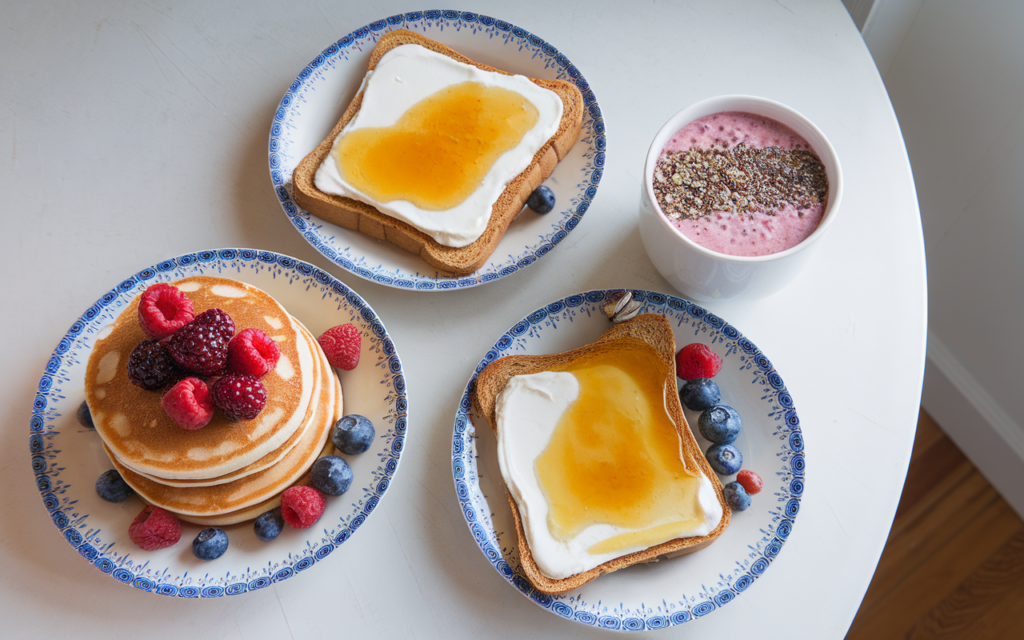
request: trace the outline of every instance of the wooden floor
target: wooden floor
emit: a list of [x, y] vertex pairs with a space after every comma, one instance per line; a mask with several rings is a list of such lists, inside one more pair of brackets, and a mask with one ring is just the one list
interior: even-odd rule
[[905, 638], [934, 638], [1007, 639], [1024, 638], [1024, 523], [927, 414], [922, 411], [905, 487], [890, 535], [873, 579], [846, 640]]

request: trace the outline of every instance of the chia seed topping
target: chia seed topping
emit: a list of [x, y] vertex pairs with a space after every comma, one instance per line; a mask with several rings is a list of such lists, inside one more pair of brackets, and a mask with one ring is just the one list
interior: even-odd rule
[[671, 220], [700, 219], [717, 212], [728, 212], [742, 215], [757, 212], [773, 215], [788, 204], [800, 211], [824, 202], [828, 189], [828, 179], [823, 165], [814, 153], [806, 149], [753, 148], [741, 143], [731, 148], [691, 148], [684, 151], [663, 153], [655, 167], [653, 188], [663, 213]]

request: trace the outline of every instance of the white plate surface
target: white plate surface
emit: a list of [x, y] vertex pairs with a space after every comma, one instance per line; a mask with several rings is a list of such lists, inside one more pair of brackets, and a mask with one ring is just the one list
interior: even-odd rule
[[[40, 380], [30, 422], [31, 460], [42, 500], [59, 532], [88, 563], [117, 580], [148, 592], [188, 598], [238, 595], [289, 578], [326, 559], [336, 548], [349, 539], [377, 507], [397, 469], [404, 443], [408, 414], [405, 380], [401, 362], [385, 327], [361, 297], [330, 274], [310, 264], [280, 254], [249, 249], [220, 249], [189, 254], [161, 262], [124, 280], [89, 308], [71, 327], [55, 349]], [[369, 450], [357, 456], [344, 456], [354, 471], [354, 482], [346, 494], [328, 498], [325, 513], [312, 528], [300, 530], [286, 526], [279, 538], [265, 544], [256, 538], [251, 523], [225, 527], [230, 540], [226, 554], [209, 563], [194, 558], [190, 544], [203, 527], [184, 523], [182, 539], [171, 548], [150, 552], [139, 549], [128, 538], [128, 526], [144, 505], [137, 496], [117, 504], [106, 503], [95, 494], [95, 478], [111, 467], [95, 431], [79, 426], [75, 412], [84, 399], [83, 383], [86, 363], [97, 333], [116, 318], [127, 304], [149, 285], [198, 275], [229, 278], [249, 283], [271, 294], [315, 336], [337, 324], [354, 323], [363, 335], [360, 363], [352, 372], [338, 371], [344, 398], [344, 413], [360, 413], [373, 421], [377, 437]]]
[[[601, 308], [608, 297], [621, 294], [621, 290], [598, 290], [573, 295], [534, 311], [503, 334], [480, 362], [463, 395], [455, 420], [452, 461], [457, 495], [474, 540], [496, 571], [521, 593], [552, 613], [583, 624], [622, 631], [643, 631], [681, 624], [713, 612], [735, 599], [771, 566], [792, 530], [804, 489], [804, 445], [796, 409], [783, 381], [765, 355], [733, 326], [689, 301], [661, 293], [633, 290], [634, 297], [643, 303], [641, 313], [663, 314], [673, 327], [677, 349], [694, 342], [706, 344], [723, 358], [723, 367], [715, 379], [721, 390], [724, 403], [738, 410], [744, 427], [735, 444], [745, 458], [743, 467], [759, 473], [765, 486], [745, 512], [734, 512], [730, 526], [712, 545], [698, 552], [678, 558], [628, 568], [601, 577], [576, 590], [554, 597], [535, 591], [520, 567], [514, 526], [496, 456], [496, 440], [486, 418], [472, 413], [470, 393], [478, 372], [491, 361], [509, 355], [558, 353], [589, 344], [612, 325]], [[698, 413], [684, 410], [702, 450], [711, 445], [695, 430]], [[735, 477], [721, 477], [724, 484]]]
[[[335, 264], [363, 278], [397, 288], [432, 291], [472, 287], [514, 274], [548, 253], [580, 223], [596, 193], [603, 172], [606, 142], [604, 122], [597, 100], [581, 72], [550, 43], [510, 23], [470, 12], [436, 10], [406, 13], [379, 20], [357, 30], [328, 47], [302, 71], [283, 96], [272, 123], [269, 147], [270, 175], [277, 195], [288, 219], [313, 247]], [[292, 199], [292, 172], [299, 162], [328, 135], [359, 88], [372, 50], [382, 34], [398, 29], [415, 31], [444, 44], [478, 62], [531, 77], [572, 80], [580, 89], [587, 105], [578, 142], [545, 183], [556, 195], [556, 209], [542, 216], [526, 209], [511, 225], [485, 266], [467, 277], [445, 277], [414, 255], [387, 243], [324, 221], [299, 208]]]

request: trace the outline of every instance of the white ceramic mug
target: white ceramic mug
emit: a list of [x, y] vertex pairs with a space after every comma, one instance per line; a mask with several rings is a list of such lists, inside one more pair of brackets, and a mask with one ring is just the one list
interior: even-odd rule
[[[657, 133], [647, 154], [640, 200], [639, 221], [640, 233], [648, 255], [660, 273], [675, 288], [691, 299], [705, 301], [740, 297], [754, 299], [771, 295], [786, 286], [806, 264], [814, 247], [835, 219], [843, 190], [841, 167], [835, 151], [823, 133], [805, 117], [793, 109], [774, 101], [753, 96], [731, 95], [705, 99], [678, 112]], [[675, 133], [691, 122], [712, 114], [732, 111], [747, 112], [771, 118], [790, 128], [805, 139], [822, 162], [829, 180], [828, 198], [822, 220], [810, 236], [794, 247], [773, 254], [752, 257], [727, 255], [710, 250], [695, 243], [678, 230], [660, 210], [653, 188], [654, 170], [662, 150]]]

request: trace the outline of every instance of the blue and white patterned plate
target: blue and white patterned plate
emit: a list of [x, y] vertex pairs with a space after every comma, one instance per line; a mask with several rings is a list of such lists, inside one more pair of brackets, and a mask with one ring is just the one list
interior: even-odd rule
[[[472, 287], [511, 275], [546, 255], [580, 223], [597, 191], [605, 163], [605, 125], [597, 99], [579, 69], [552, 45], [511, 23], [469, 12], [432, 10], [397, 15], [371, 23], [338, 40], [315, 58], [289, 87], [276, 110], [270, 134], [269, 163], [272, 182], [286, 216], [307, 241], [333, 263], [361, 277], [396, 288], [431, 291]], [[531, 77], [571, 80], [580, 88], [587, 108], [577, 144], [545, 183], [556, 193], [556, 209], [542, 217], [526, 209], [512, 224], [486, 264], [472, 275], [457, 278], [443, 276], [415, 255], [365, 235], [330, 224], [299, 208], [292, 199], [292, 172], [299, 162], [328, 135], [359, 88], [371, 51], [382, 34], [401, 28], [421, 33], [477, 61]]]
[[[723, 358], [723, 368], [716, 378], [725, 404], [733, 406], [742, 416], [744, 429], [735, 443], [745, 458], [744, 467], [760, 474], [765, 485], [748, 510], [734, 513], [730, 526], [710, 547], [687, 556], [629, 568], [600, 577], [579, 589], [555, 597], [536, 592], [522, 571], [518, 555], [515, 530], [497, 460], [496, 440], [486, 418], [472, 414], [470, 391], [479, 372], [490, 362], [506, 355], [559, 353], [590, 343], [611, 326], [601, 307], [609, 296], [622, 290], [596, 290], [570, 296], [534, 311], [503, 334], [479, 364], [462, 397], [454, 427], [452, 463], [457, 496], [473, 538], [492, 567], [517, 590], [542, 607], [562, 617], [587, 625], [622, 631], [641, 631], [677, 625], [710, 613], [734, 600], [771, 566], [791, 532], [803, 495], [805, 456], [801, 430], [794, 402], [781, 378], [765, 355], [733, 326], [689, 301], [656, 292], [633, 290], [634, 297], [643, 304], [641, 312], [663, 314], [673, 326], [677, 347], [696, 342], [706, 344]], [[687, 420], [695, 427], [697, 414], [686, 410]], [[694, 431], [702, 450], [710, 444]]]
[[[125, 279], [86, 310], [57, 345], [40, 379], [29, 425], [32, 464], [41, 498], [61, 536], [88, 562], [120, 582], [148, 592], [188, 598], [236, 595], [285, 580], [323, 560], [351, 537], [382, 500], [399, 464], [409, 415], [403, 366], [385, 327], [364, 299], [330, 274], [310, 264], [280, 254], [249, 249], [220, 249], [188, 254], [162, 262]], [[363, 335], [360, 363], [353, 372], [338, 371], [343, 391], [345, 413], [363, 414], [372, 420], [378, 434], [370, 450], [357, 456], [346, 456], [356, 476], [352, 486], [344, 495], [329, 499], [322, 520], [307, 530], [287, 528], [275, 541], [260, 543], [249, 524], [226, 527], [231, 545], [223, 557], [211, 562], [200, 561], [191, 554], [191, 542], [203, 527], [184, 523], [182, 540], [170, 548], [152, 552], [142, 551], [127, 538], [128, 526], [144, 505], [136, 496], [116, 505], [102, 501], [93, 489], [97, 477], [111, 467], [95, 431], [79, 426], [75, 413], [84, 398], [83, 381], [89, 353], [99, 331], [114, 320], [134, 297], [150, 285], [198, 275], [225, 277], [249, 283], [271, 294], [315, 336], [337, 324], [354, 323]]]

